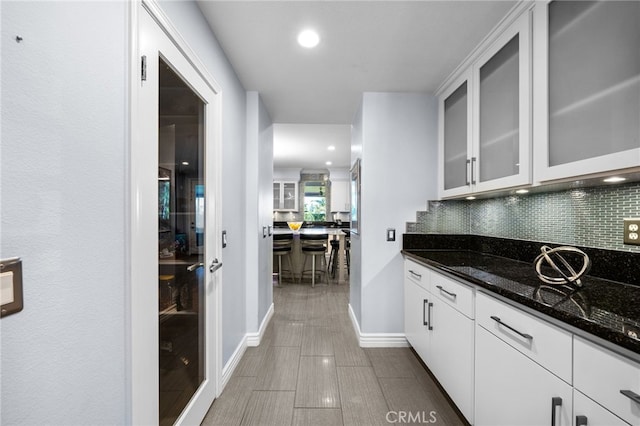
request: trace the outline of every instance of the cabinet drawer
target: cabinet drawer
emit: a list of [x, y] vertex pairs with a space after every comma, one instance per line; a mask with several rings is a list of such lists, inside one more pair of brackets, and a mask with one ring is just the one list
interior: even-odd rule
[[576, 426], [583, 424], [587, 426], [627, 426], [628, 424], [583, 394], [579, 391], [574, 389], [574, 417]]
[[640, 424], [640, 396], [637, 402], [622, 394], [621, 391], [630, 391], [640, 395], [640, 365], [609, 350], [576, 336], [574, 340], [574, 387], [629, 423], [634, 424]]
[[479, 292], [476, 296], [476, 322], [499, 338], [544, 367], [568, 383], [572, 383], [572, 334], [516, 308], [499, 301], [494, 298]]
[[431, 292], [437, 297], [471, 319], [474, 319], [474, 290], [469, 286], [444, 276], [435, 272], [431, 272]]
[[429, 285], [430, 277], [431, 273], [430, 273], [429, 269], [417, 263], [407, 259], [405, 262], [405, 278], [415, 283], [424, 289], [428, 291], [430, 290]]

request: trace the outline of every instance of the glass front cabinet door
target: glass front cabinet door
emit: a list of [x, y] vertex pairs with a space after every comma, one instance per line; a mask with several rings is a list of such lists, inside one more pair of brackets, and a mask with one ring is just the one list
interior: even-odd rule
[[530, 117], [531, 85], [530, 49], [531, 37], [530, 12], [525, 12], [494, 40], [480, 55], [467, 72], [454, 81], [440, 96], [440, 155], [441, 173], [440, 196], [445, 198], [480, 192], [526, 185], [532, 183], [531, 162], [531, 140]]
[[275, 181], [273, 184], [274, 211], [298, 211], [298, 182], [285, 182]]
[[534, 85], [536, 92], [534, 111], [536, 158], [535, 179], [540, 182], [631, 168], [640, 166], [640, 1], [552, 1], [536, 4], [534, 11], [534, 31], [536, 35], [534, 47]]

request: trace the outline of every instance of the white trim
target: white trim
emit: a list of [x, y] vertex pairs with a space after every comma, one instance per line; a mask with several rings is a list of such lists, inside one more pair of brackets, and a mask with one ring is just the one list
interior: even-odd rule
[[259, 346], [264, 335], [266, 329], [270, 321], [274, 314], [274, 304], [272, 303], [263, 320], [260, 326], [258, 331], [256, 332], [247, 333], [246, 336], [247, 346], [252, 347]]
[[365, 348], [376, 348], [399, 347], [409, 347], [409, 344], [404, 333], [362, 333], [351, 304], [349, 304], [349, 314], [355, 332], [358, 339], [359, 346]]
[[239, 344], [234, 352], [231, 356], [229, 360], [223, 368], [222, 371], [221, 381], [216, 398], [219, 397], [231, 378], [234, 372], [244, 355], [248, 346], [246, 337], [244, 337]]

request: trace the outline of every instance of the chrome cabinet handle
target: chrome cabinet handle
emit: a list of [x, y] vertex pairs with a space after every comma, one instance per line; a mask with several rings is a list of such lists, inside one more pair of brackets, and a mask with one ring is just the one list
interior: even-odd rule
[[474, 172], [474, 168], [475, 170], [474, 164], [476, 164], [477, 159], [476, 157], [472, 157], [471, 162], [471, 182], [474, 186], [476, 183], [475, 175]]
[[640, 395], [630, 390], [620, 390], [620, 393], [627, 397], [636, 403], [640, 404]]
[[562, 405], [562, 398], [560, 397], [552, 397], [552, 405], [551, 422], [551, 426], [556, 426], [556, 415], [557, 407], [561, 407]]
[[586, 426], [588, 425], [588, 421], [587, 416], [581, 415], [577, 415], [576, 417], [575, 426]]
[[470, 180], [470, 169], [472, 173], [471, 164], [471, 160], [467, 158], [466, 162], [465, 179], [465, 183], [467, 186], [470, 185], [471, 181]]
[[518, 334], [519, 335], [524, 338], [531, 340], [533, 339], [533, 336], [529, 335], [530, 334], [523, 333], [516, 329], [503, 322], [499, 317], [495, 316], [491, 316], [490, 318], [497, 322], [499, 324]]
[[450, 292], [443, 288], [443, 287], [439, 285], [435, 286], [442, 292], [452, 297], [452, 298], [456, 298], [457, 296], [457, 294]]
[[426, 313], [427, 309], [424, 309], [427, 307], [428, 303], [428, 299], [423, 299], [423, 324], [424, 326], [428, 326], [429, 325], [428, 320], [428, 318], [426, 318]]
[[412, 270], [409, 270], [410, 273], [414, 276], [420, 279], [422, 278], [422, 275], [417, 273]]
[[223, 266], [222, 262], [219, 262], [217, 258], [214, 258], [212, 262], [209, 267], [210, 272], [212, 273], [216, 271], [222, 267]]
[[431, 318], [431, 308], [433, 307], [433, 303], [429, 303], [428, 306], [428, 330], [433, 330], [433, 328]]

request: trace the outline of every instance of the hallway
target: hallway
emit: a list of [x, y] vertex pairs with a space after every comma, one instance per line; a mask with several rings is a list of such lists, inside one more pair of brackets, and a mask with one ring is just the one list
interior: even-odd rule
[[286, 284], [282, 287], [274, 287], [275, 313], [259, 347], [248, 348], [222, 395], [214, 403], [201, 425], [361, 425], [416, 424], [459, 425], [463, 423], [409, 348], [359, 348], [348, 313], [349, 286], [343, 285], [317, 286]]

